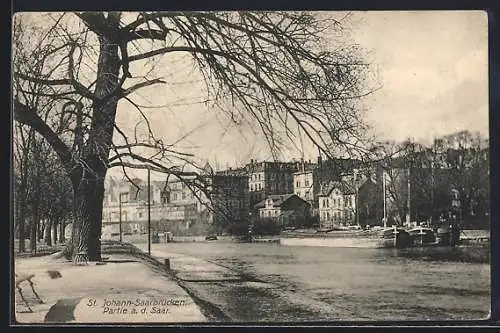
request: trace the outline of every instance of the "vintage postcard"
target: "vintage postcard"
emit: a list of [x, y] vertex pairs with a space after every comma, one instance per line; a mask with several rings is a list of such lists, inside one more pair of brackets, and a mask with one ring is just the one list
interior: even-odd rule
[[476, 320], [489, 319], [491, 306], [490, 259], [490, 195], [488, 95], [488, 16], [483, 11], [208, 11], [166, 12], [22, 12], [14, 14], [12, 35], [13, 139], [13, 210], [11, 242], [14, 265], [11, 295], [14, 324], [78, 324], [309, 323]]

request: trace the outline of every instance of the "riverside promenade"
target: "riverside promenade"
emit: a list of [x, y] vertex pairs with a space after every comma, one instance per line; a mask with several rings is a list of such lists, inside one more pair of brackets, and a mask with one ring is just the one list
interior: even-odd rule
[[[207, 321], [200, 308], [189, 295], [163, 267], [133, 246], [126, 244], [115, 244], [113, 248], [103, 252], [103, 262], [91, 262], [87, 265], [76, 266], [56, 254], [47, 256], [27, 258], [16, 258], [15, 263], [16, 280], [19, 284], [23, 298], [13, 285], [15, 296], [14, 318], [16, 324], [115, 323], [190, 323]], [[33, 290], [28, 282], [27, 277], [33, 282]]]

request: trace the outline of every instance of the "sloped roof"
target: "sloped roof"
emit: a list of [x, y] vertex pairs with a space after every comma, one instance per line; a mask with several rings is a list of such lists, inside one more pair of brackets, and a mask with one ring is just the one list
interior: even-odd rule
[[319, 196], [329, 196], [334, 189], [338, 189], [343, 195], [355, 194], [357, 189], [364, 185], [370, 178], [357, 179], [353, 185], [351, 181], [331, 181], [327, 184], [320, 187]]
[[206, 175], [209, 175], [214, 174], [214, 171], [209, 162], [207, 161], [202, 169], [202, 173]]
[[265, 207], [266, 202], [269, 198], [273, 200], [273, 207], [279, 207], [281, 206], [292, 197], [296, 197], [301, 200], [305, 202], [307, 201], [305, 201], [295, 194], [291, 193], [291, 194], [274, 195], [270, 195], [265, 199], [261, 201], [254, 205], [255, 208], [261, 208]]

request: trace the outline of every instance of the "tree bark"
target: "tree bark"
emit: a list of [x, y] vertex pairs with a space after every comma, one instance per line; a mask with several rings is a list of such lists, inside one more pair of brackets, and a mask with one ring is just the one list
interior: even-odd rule
[[59, 230], [59, 239], [60, 243], [65, 243], [66, 239], [65, 238], [65, 232], [66, 222], [63, 217], [63, 219], [60, 221]]
[[[108, 158], [112, 143], [117, 104], [117, 96], [111, 96], [117, 87], [120, 70], [119, 46], [112, 38], [117, 37], [100, 35], [99, 40], [100, 47], [97, 72], [97, 77], [94, 94], [100, 101], [93, 104], [93, 115], [90, 134], [85, 147], [81, 150], [85, 164], [90, 167], [91, 172], [81, 169], [72, 171], [72, 179], [74, 198], [74, 220], [72, 230], [72, 238], [67, 248], [67, 252], [72, 254], [73, 261], [77, 264], [88, 261], [101, 261], [100, 242], [102, 223], [102, 210], [104, 194], [104, 181], [107, 170], [107, 166], [104, 161]], [[120, 13], [108, 13], [106, 24], [110, 30], [118, 29], [120, 22]], [[80, 134], [75, 133], [75, 142], [82, 142]]]
[[37, 226], [37, 240], [40, 242], [43, 238], [44, 240], [45, 225], [46, 223], [40, 219], [38, 219]]
[[44, 234], [45, 244], [49, 246], [52, 246], [52, 236], [51, 232], [53, 223], [53, 219], [51, 218], [49, 218], [45, 224], [44, 229]]
[[104, 193], [104, 175], [96, 179], [84, 179], [76, 183], [77, 179], [74, 179], [74, 217], [71, 240], [68, 245], [67, 254], [71, 253], [73, 261], [77, 264], [84, 263], [88, 261], [101, 261], [100, 241], [102, 224], [102, 209]]
[[[58, 221], [56, 218], [53, 222], [52, 226], [52, 230], [53, 236], [52, 235], [53, 241], [53, 243], [56, 244], [58, 243], [58, 237], [57, 233], [58, 229]], [[49, 229], [49, 233], [51, 232]]]
[[19, 205], [20, 205], [19, 210], [19, 252], [21, 253], [26, 251], [25, 244], [25, 198], [24, 194], [21, 194], [21, 198]]
[[36, 253], [37, 239], [37, 233], [38, 217], [36, 212], [35, 210], [33, 217], [30, 228], [30, 249], [32, 253]]

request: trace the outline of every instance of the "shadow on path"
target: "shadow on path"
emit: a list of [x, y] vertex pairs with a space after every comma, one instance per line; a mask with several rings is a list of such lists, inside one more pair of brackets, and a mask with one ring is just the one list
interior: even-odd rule
[[44, 322], [49, 323], [63, 323], [75, 320], [74, 311], [76, 307], [79, 303], [83, 297], [79, 297], [77, 298], [67, 299], [63, 299], [59, 300], [56, 304], [51, 307], [45, 317]]

